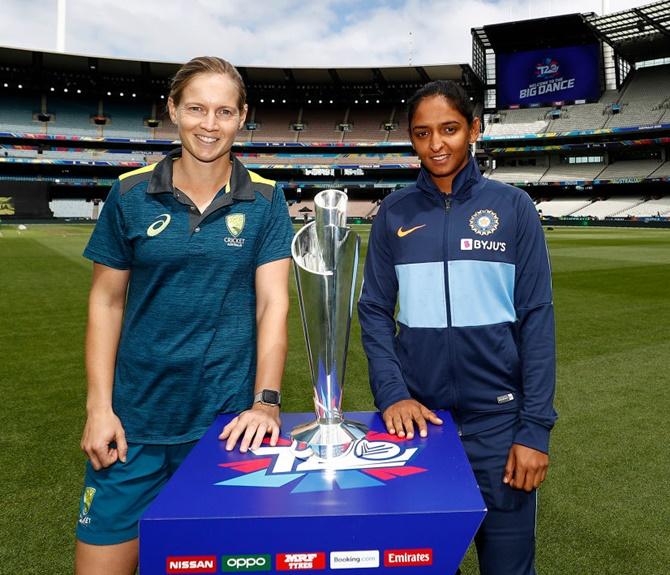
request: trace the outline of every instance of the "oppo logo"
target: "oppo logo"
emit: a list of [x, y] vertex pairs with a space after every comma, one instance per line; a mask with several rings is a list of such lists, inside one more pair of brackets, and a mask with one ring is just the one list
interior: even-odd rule
[[271, 571], [271, 559], [270, 555], [237, 555], [233, 556], [222, 556], [222, 572], [246, 572]]

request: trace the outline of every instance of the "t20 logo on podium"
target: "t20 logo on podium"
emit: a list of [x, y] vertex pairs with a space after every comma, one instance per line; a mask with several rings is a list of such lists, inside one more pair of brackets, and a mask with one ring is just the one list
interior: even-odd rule
[[292, 483], [291, 493], [303, 493], [329, 491], [335, 488], [348, 489], [383, 487], [391, 480], [429, 471], [425, 468], [407, 465], [419, 451], [419, 447], [404, 447], [406, 440], [390, 434], [371, 431], [364, 438], [354, 442], [345, 455], [326, 462], [313, 456], [306, 459], [297, 458], [289, 440], [281, 438], [275, 447], [270, 446], [267, 439], [262, 447], [253, 451], [253, 459], [246, 458], [235, 462], [219, 464], [220, 467], [232, 469], [242, 474], [215, 484], [221, 486], [270, 487], [280, 488]]

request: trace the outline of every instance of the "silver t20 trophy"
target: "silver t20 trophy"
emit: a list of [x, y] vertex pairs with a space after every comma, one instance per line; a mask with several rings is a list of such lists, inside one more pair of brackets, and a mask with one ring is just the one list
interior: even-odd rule
[[344, 419], [341, 409], [344, 377], [360, 245], [360, 236], [346, 226], [347, 195], [342, 191], [331, 189], [318, 193], [314, 199], [316, 219], [298, 231], [292, 242], [292, 250], [302, 319], [312, 379], [316, 420], [294, 428], [291, 434], [297, 456], [307, 457], [312, 454], [323, 459], [337, 457], [346, 453], [352, 442], [365, 436], [367, 429], [363, 424]]

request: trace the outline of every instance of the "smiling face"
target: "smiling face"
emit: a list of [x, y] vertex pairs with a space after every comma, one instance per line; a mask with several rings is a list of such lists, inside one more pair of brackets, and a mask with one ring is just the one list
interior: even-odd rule
[[423, 167], [429, 172], [435, 184], [443, 193], [450, 193], [453, 179], [466, 165], [470, 156], [470, 144], [475, 142], [479, 134], [479, 118], [475, 118], [470, 126], [465, 118], [443, 95], [434, 95], [423, 98], [417, 106], [410, 124], [410, 139]]
[[183, 149], [182, 156], [206, 163], [229, 160], [229, 154], [237, 132], [243, 125], [246, 117], [247, 105], [238, 110], [239, 90], [234, 81], [227, 74], [211, 73], [202, 73], [194, 76], [180, 93], [179, 101], [175, 102], [172, 97], [168, 99], [168, 108], [171, 120], [177, 125]]

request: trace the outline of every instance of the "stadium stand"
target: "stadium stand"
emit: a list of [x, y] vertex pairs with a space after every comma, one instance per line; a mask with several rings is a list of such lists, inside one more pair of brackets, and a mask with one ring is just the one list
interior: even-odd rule
[[514, 109], [499, 111], [493, 118], [493, 122], [488, 125], [484, 133], [485, 136], [502, 136], [519, 135], [541, 133], [545, 131], [549, 123], [546, 117], [552, 108], [544, 107], [542, 108]]
[[659, 123], [665, 112], [660, 106], [670, 93], [670, 65], [638, 69], [634, 72], [629, 82], [625, 87], [618, 100], [620, 111], [616, 115], [611, 115], [605, 126], [609, 128], [633, 126], [653, 125]]
[[279, 154], [261, 153], [255, 154], [241, 153], [236, 156], [247, 165], [258, 164], [272, 166], [306, 166], [337, 165], [358, 166], [362, 167], [384, 165], [394, 166], [399, 164], [403, 165], [410, 164], [418, 167], [418, 158], [408, 153], [403, 155], [390, 153], [386, 154], [313, 154], [309, 155], [301, 154]]
[[[592, 104], [582, 104], [569, 106], [565, 106], [560, 109], [560, 116], [550, 121], [547, 128], [547, 132], [566, 132], [578, 130], [593, 129], [601, 129], [610, 116], [606, 114], [608, 104], [601, 100], [600, 102]], [[609, 94], [606, 99], [609, 101], [612, 97], [617, 95], [616, 91], [613, 91], [613, 95]]]
[[670, 197], [664, 197], [666, 198], [651, 199], [630, 208], [626, 209], [616, 215], [623, 217], [658, 217], [670, 215]]
[[314, 204], [313, 200], [303, 200], [303, 201], [294, 203], [289, 205], [289, 213], [290, 217], [299, 219], [303, 219], [305, 213], [309, 217], [314, 218]]
[[153, 139], [168, 140], [174, 141], [178, 139], [178, 132], [175, 125], [171, 121], [167, 113], [161, 115], [158, 126], [153, 129]]
[[101, 200], [97, 205], [89, 201], [78, 199], [54, 199], [49, 202], [49, 207], [52, 211], [55, 218], [91, 219], [96, 219], [104, 204]]
[[47, 96], [46, 100], [47, 108], [47, 112], [52, 115], [52, 119], [46, 125], [45, 133], [64, 135], [75, 135], [98, 136], [102, 136], [102, 127], [94, 124], [92, 119], [98, 112], [96, 103], [92, 100], [63, 98], [59, 96]]
[[553, 217], [558, 218], [570, 215], [592, 203], [591, 199], [577, 198], [557, 198], [550, 200], [544, 200], [537, 203], [535, 208], [546, 217]]
[[151, 137], [150, 129], [144, 125], [144, 120], [150, 116], [150, 106], [144, 108], [136, 104], [128, 104], [117, 102], [110, 102], [104, 104], [103, 111], [104, 115], [107, 119], [107, 123], [103, 126], [103, 135], [106, 137], [128, 137], [133, 138], [138, 137], [144, 139]]
[[[351, 218], [373, 217], [381, 197], [415, 179], [419, 163], [411, 148], [407, 131], [406, 100], [419, 86], [432, 79], [452, 79], [465, 87], [486, 124], [476, 155], [485, 174], [523, 188], [537, 201], [545, 219], [607, 218], [611, 221], [664, 217], [670, 171], [669, 129], [660, 124], [670, 121], [670, 43], [660, 31], [665, 17], [653, 7], [663, 2], [606, 17], [579, 14], [500, 24], [473, 30], [473, 64], [339, 69], [240, 68], [248, 90], [249, 114], [233, 148], [240, 160], [262, 175], [278, 181], [284, 189], [292, 216], [300, 219], [315, 192], [330, 186], [349, 190]], [[8, 65], [0, 66], [0, 131], [11, 133], [0, 136], [0, 179], [24, 185], [43, 182], [53, 200], [89, 199], [80, 205], [54, 204], [53, 211], [66, 217], [89, 217], [90, 200], [105, 196], [106, 189], [120, 173], [160, 160], [177, 143], [178, 134], [164, 110], [165, 96], [176, 64], [97, 59], [97, 72], [90, 71], [88, 58], [61, 54], [55, 56], [0, 47], [0, 58]], [[536, 52], [552, 46], [574, 48], [581, 58], [586, 47], [597, 57], [591, 78], [597, 78], [594, 91], [582, 99], [547, 98], [525, 103], [509, 100], [522, 86], [513, 86], [506, 109], [496, 108], [500, 85], [510, 75], [497, 74], [496, 55], [531, 52], [529, 74], [540, 75], [544, 61]], [[555, 63], [563, 73], [572, 69], [559, 53]], [[642, 14], [650, 26], [631, 26]], [[604, 41], [611, 45], [614, 58], [608, 61]], [[83, 70], [73, 81], [69, 69]], [[35, 62], [36, 70], [20, 63]], [[81, 82], [82, 94], [76, 94], [77, 82]]]
[[[604, 93], [597, 103], [568, 105], [559, 108], [547, 107], [501, 110], [494, 115], [484, 131], [484, 136], [495, 138], [496, 137], [523, 136], [529, 134], [558, 133], [579, 130], [596, 130], [604, 128], [634, 127], [661, 123], [666, 118], [670, 123], [670, 109], [665, 107], [670, 93], [670, 66], [659, 66], [650, 68], [643, 68], [634, 71], [622, 91], [609, 90]], [[618, 112], [614, 114], [611, 107], [614, 103], [618, 104]], [[552, 117], [553, 110], [557, 113], [558, 117]]]
[[338, 127], [341, 124], [345, 123], [346, 115], [346, 111], [340, 108], [334, 109], [305, 107], [301, 109], [301, 120], [299, 121], [302, 125], [303, 129], [297, 132], [297, 141], [318, 143], [321, 142], [341, 142], [344, 134]]
[[611, 217], [641, 204], [644, 202], [644, 198], [611, 198], [611, 199], [596, 201], [585, 206], [569, 214], [574, 217], [586, 217], [599, 219], [601, 220], [607, 217]]
[[508, 183], [531, 182], [538, 182], [540, 180], [547, 170], [547, 166], [519, 166], [515, 167], [511, 166], [501, 166], [494, 170], [489, 177]]
[[349, 109], [349, 113], [347, 118], [347, 122], [351, 127], [350, 131], [345, 132], [343, 141], [362, 142], [375, 142], [386, 141], [388, 132], [384, 128], [384, 124], [392, 125], [392, 120], [393, 108], [388, 106], [363, 107], [353, 107]]
[[408, 127], [408, 118], [406, 108], [404, 105], [399, 105], [394, 107], [392, 116], [389, 122], [396, 128], [388, 132], [387, 141], [390, 142], [409, 142]]
[[541, 182], [555, 182], [570, 181], [595, 180], [605, 167], [605, 163], [581, 163], [579, 164], [561, 164], [550, 167], [539, 180]]
[[2, 94], [0, 96], [0, 131], [15, 132], [39, 132], [43, 131], [43, 127], [34, 116], [40, 111], [40, 100], [37, 96], [28, 94], [17, 96]]
[[250, 141], [263, 142], [296, 142], [299, 134], [295, 131], [291, 130], [291, 125], [299, 123], [299, 110], [295, 108], [261, 107], [256, 107], [253, 119], [257, 127], [250, 135]]
[[646, 178], [661, 166], [663, 162], [656, 160], [626, 160], [614, 162], [608, 165], [599, 175], [599, 179], [605, 180], [623, 178]]
[[660, 166], [660, 167], [650, 174], [650, 177], [657, 178], [670, 178], [670, 161], [667, 161]]

